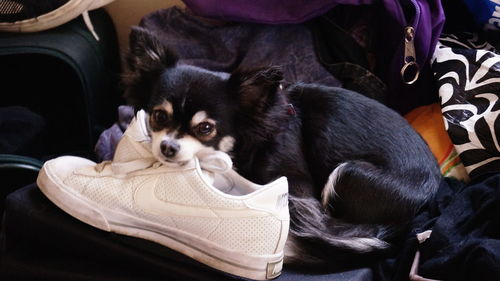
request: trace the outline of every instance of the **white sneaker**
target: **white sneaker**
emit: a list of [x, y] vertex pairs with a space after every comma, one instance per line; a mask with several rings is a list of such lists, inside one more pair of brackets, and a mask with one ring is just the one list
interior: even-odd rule
[[2, 0], [0, 3], [0, 31], [15, 32], [34, 32], [41, 31], [56, 27], [66, 23], [82, 15], [89, 30], [98, 41], [98, 36], [95, 32], [87, 12], [105, 6], [115, 0], [60, 0], [56, 1], [52, 0], [24, 1], [9, 1]]
[[[182, 253], [211, 267], [239, 276], [261, 280], [274, 278], [280, 274], [283, 261], [283, 251], [289, 228], [288, 195], [288, 185], [285, 176], [264, 186], [252, 183], [238, 175], [227, 163], [228, 159], [214, 154], [201, 160], [195, 159], [182, 167], [172, 168], [157, 163], [146, 169], [126, 168], [129, 174], [118, 174], [113, 171], [111, 162], [95, 163], [86, 159], [70, 156], [63, 156], [46, 162], [40, 171], [37, 182], [43, 193], [54, 203], [69, 214], [88, 224], [103, 230], [141, 238], [153, 241]], [[205, 176], [202, 168], [209, 173], [211, 177]]]

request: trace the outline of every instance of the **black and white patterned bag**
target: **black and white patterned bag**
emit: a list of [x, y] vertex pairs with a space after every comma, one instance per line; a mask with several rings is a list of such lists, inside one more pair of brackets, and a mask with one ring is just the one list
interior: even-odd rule
[[443, 34], [432, 58], [432, 68], [438, 85], [442, 111], [446, 129], [467, 171], [472, 179], [487, 175], [487, 174], [500, 172], [500, 55], [496, 53], [493, 47], [486, 42], [482, 41], [474, 34], [447, 35]]

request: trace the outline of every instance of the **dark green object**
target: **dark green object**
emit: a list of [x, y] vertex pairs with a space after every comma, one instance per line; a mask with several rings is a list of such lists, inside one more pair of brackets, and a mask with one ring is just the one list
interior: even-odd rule
[[43, 117], [47, 123], [48, 136], [46, 156], [85, 150], [91, 152], [102, 130], [112, 125], [116, 118], [118, 105], [122, 103], [118, 85], [120, 70], [120, 61], [115, 29], [110, 17], [103, 9], [90, 12], [90, 17], [100, 39], [98, 42], [87, 29], [81, 17], [59, 27], [42, 32], [30, 33], [0, 33], [0, 106], [20, 105], [26, 107]]
[[[0, 187], [0, 211], [3, 211], [4, 197], [18, 188], [34, 182], [43, 161], [59, 156], [68, 154], [93, 158], [94, 146], [103, 130], [111, 126], [116, 120], [118, 106], [122, 101], [118, 85], [120, 70], [120, 62], [116, 31], [109, 15], [102, 8], [88, 13], [100, 40], [96, 40], [88, 30], [81, 16], [56, 28], [41, 32], [31, 33], [12, 33], [0, 32], [0, 108], [21, 107], [39, 116], [44, 126], [37, 129], [32, 127], [41, 126], [32, 122], [17, 129], [15, 124], [22, 124], [32, 121], [24, 120], [15, 123], [5, 124], [12, 115], [7, 114], [3, 116], [4, 125], [15, 129], [0, 131], [0, 139], [13, 145], [3, 147], [16, 147], [16, 151], [0, 150], [0, 176], [2, 180]], [[29, 140], [24, 140], [29, 128], [37, 134]]]
[[43, 165], [42, 161], [34, 158], [18, 155], [0, 154], [0, 177], [2, 180], [2, 186], [0, 189], [0, 214], [3, 213], [4, 207], [4, 200], [7, 195], [19, 188], [29, 184], [35, 182], [39, 171]]

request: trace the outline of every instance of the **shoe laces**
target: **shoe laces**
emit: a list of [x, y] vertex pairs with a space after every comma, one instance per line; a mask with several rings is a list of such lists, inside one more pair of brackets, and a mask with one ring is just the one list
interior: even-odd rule
[[[142, 158], [126, 162], [122, 162], [104, 161], [95, 165], [94, 170], [99, 173], [103, 171], [106, 167], [110, 166], [114, 174], [125, 175], [133, 172], [150, 168], [158, 168], [165, 165], [155, 158]], [[207, 152], [205, 151], [200, 153], [196, 157], [199, 162], [200, 166], [204, 171], [219, 174], [225, 173], [232, 168], [232, 160], [226, 153], [218, 151], [213, 151]], [[181, 165], [173, 167], [172, 168], [178, 169], [183, 167]]]
[[105, 169], [105, 167], [111, 164], [112, 162], [108, 160], [107, 160], [105, 161], [104, 161], [100, 163], [96, 164], [94, 168], [96, 172], [100, 173], [101, 172]]
[[86, 26], [89, 31], [98, 42], [100, 40], [99, 37], [96, 32], [93, 25], [89, 15], [88, 11], [84, 11], [82, 14], [83, 19]]

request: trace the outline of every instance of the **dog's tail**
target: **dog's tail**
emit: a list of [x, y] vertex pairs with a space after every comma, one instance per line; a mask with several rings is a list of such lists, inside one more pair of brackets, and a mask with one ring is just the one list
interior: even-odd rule
[[310, 197], [303, 198], [289, 197], [291, 220], [290, 242], [287, 241], [289, 261], [300, 259], [302, 263], [309, 262], [314, 265], [323, 263], [343, 265], [357, 264], [365, 262], [370, 262], [392, 252], [391, 243], [397, 242], [408, 229], [412, 219], [418, 211], [436, 191], [439, 185], [440, 172], [423, 172], [419, 169], [414, 169], [410, 172], [399, 174], [385, 170], [365, 161], [349, 161], [338, 165], [331, 174], [322, 192], [322, 204], [316, 198]]
[[315, 266], [331, 265], [340, 267], [361, 265], [385, 254], [390, 251], [390, 244], [384, 240], [393, 237], [399, 230], [397, 226], [370, 224], [352, 224], [330, 216], [326, 213], [322, 212], [323, 208], [318, 200], [314, 198], [301, 198], [290, 196], [289, 203], [291, 218], [290, 231], [285, 252], [285, 263]]

